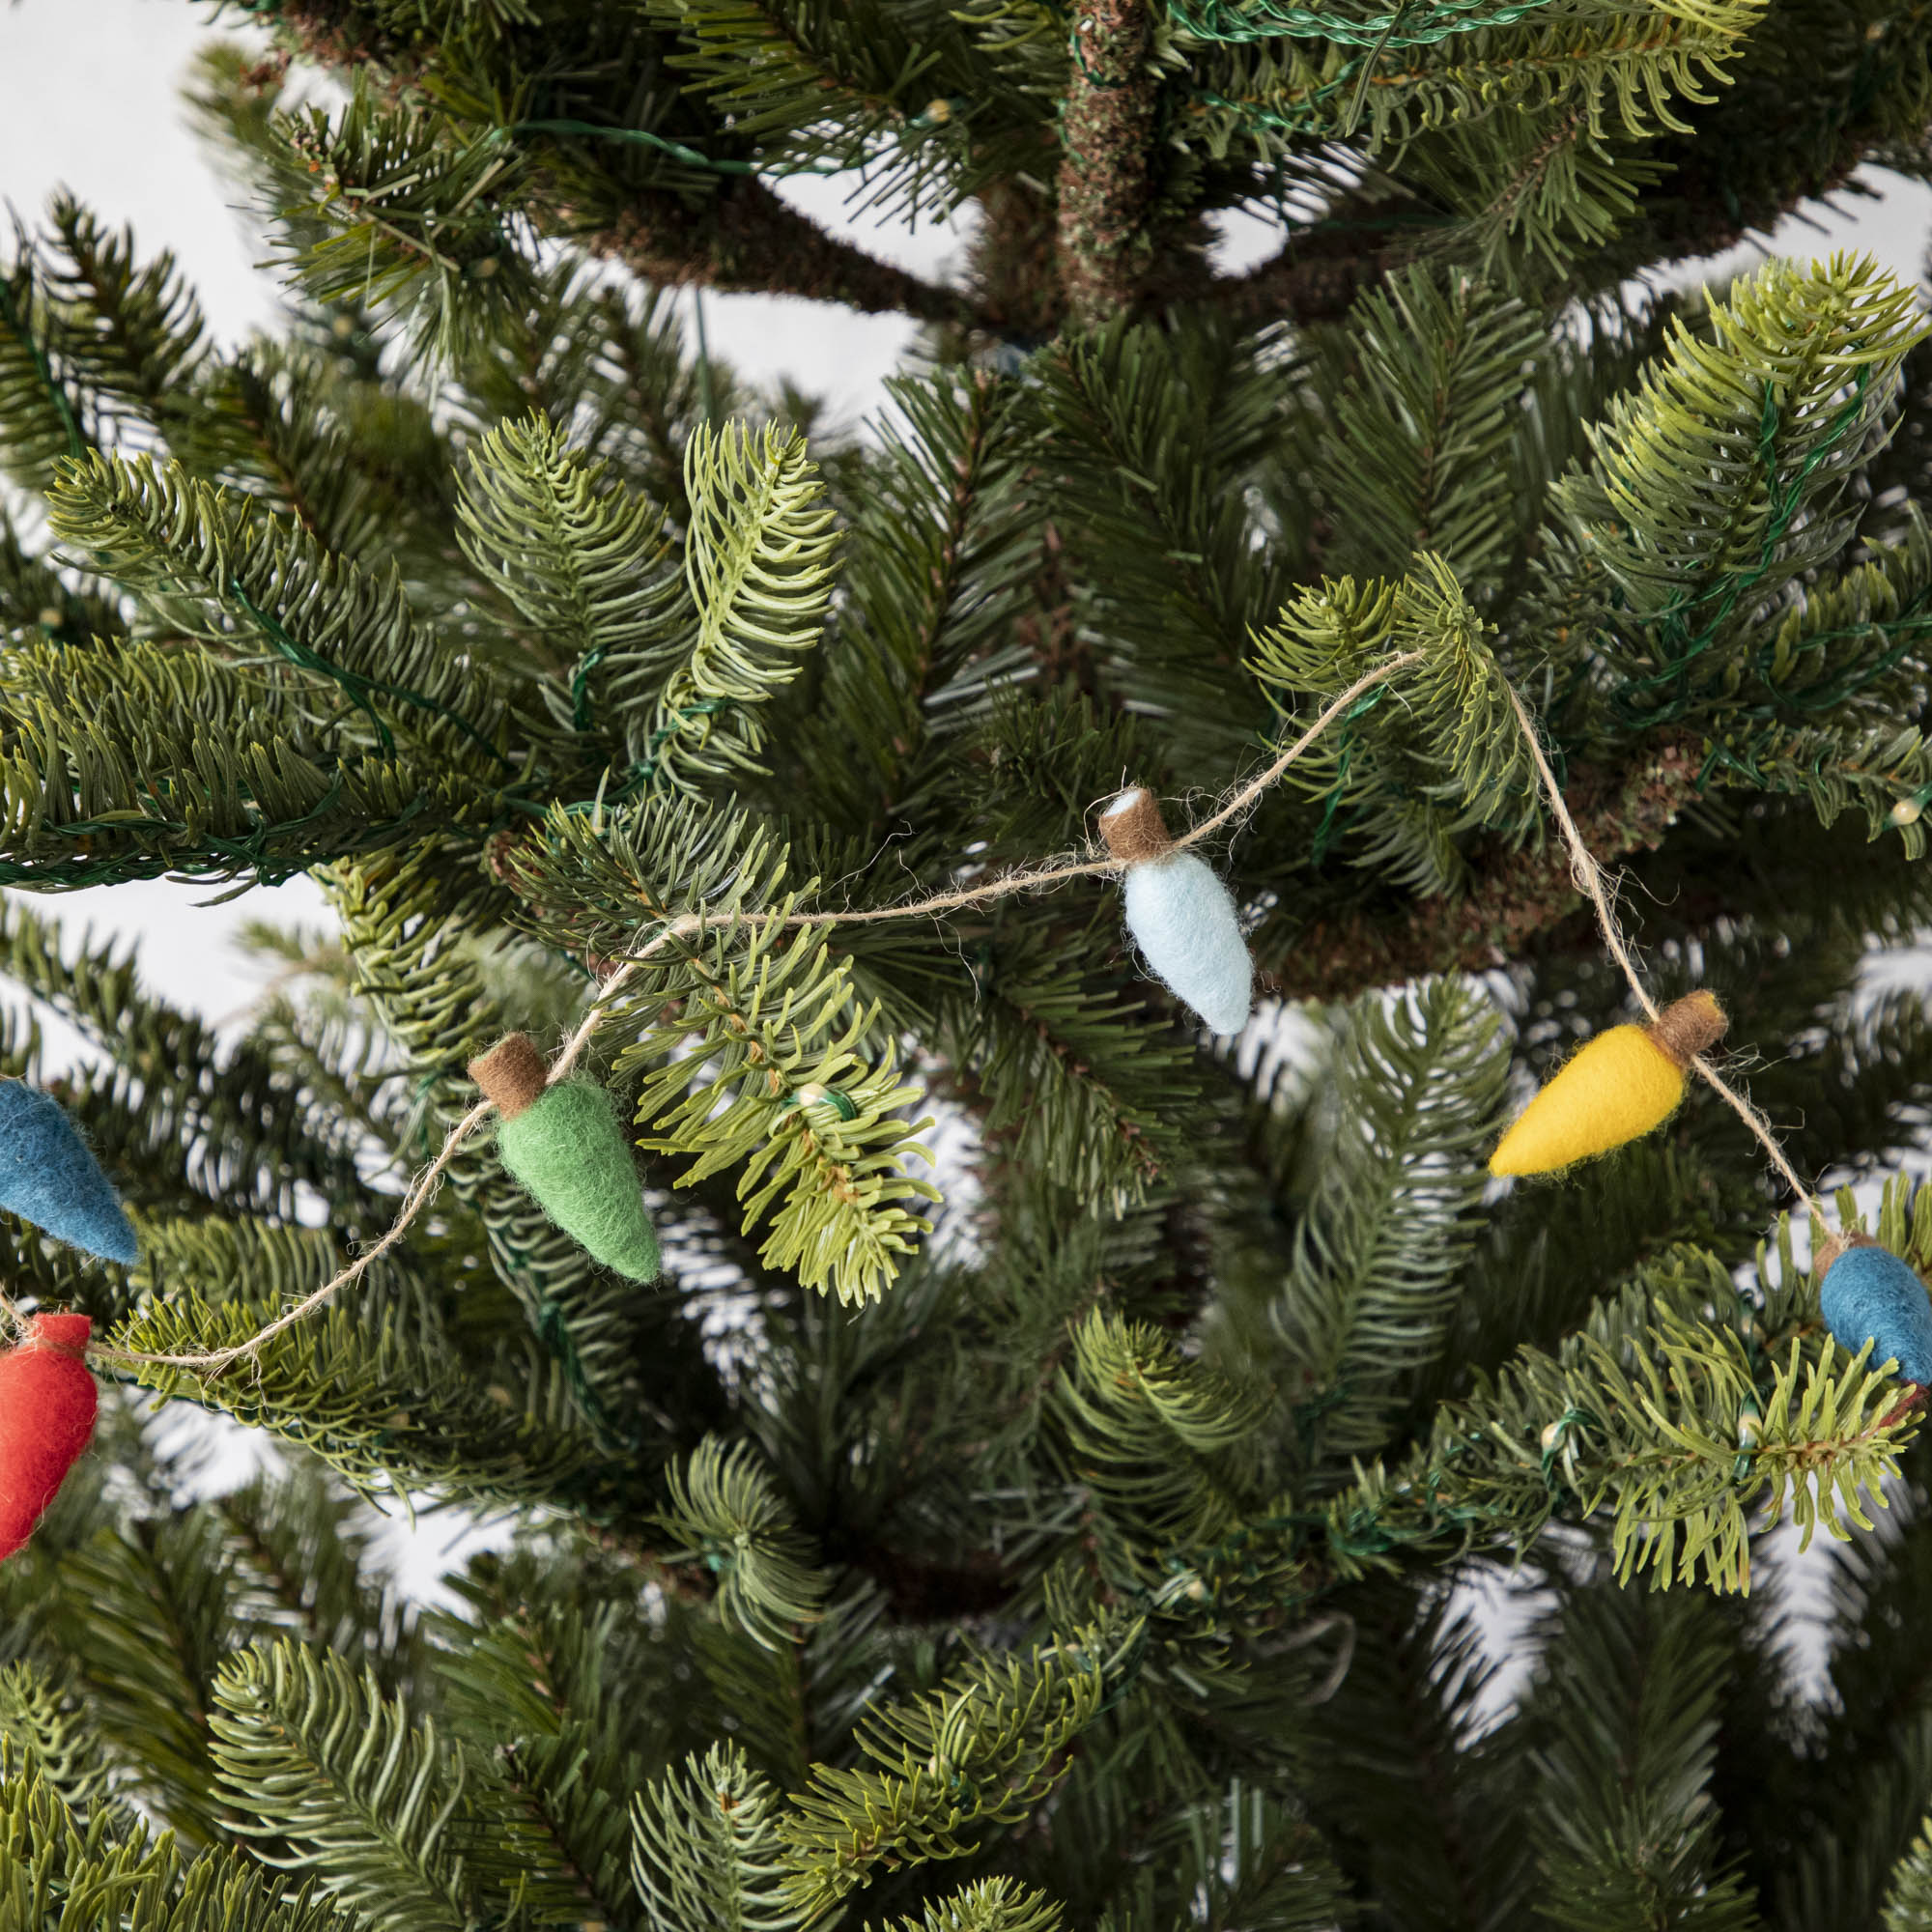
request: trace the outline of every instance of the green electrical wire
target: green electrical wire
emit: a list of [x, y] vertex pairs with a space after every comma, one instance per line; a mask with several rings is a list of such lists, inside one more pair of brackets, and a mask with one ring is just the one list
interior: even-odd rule
[[1454, 35], [1512, 24], [1550, 4], [1550, 0], [1442, 0], [1425, 15], [1411, 20], [1407, 4], [1354, 19], [1332, 10], [1290, 4], [1285, 0], [1168, 0], [1168, 17], [1177, 28], [1197, 40], [1223, 44], [1244, 44], [1281, 37], [1319, 40], [1367, 48], [1385, 44], [1406, 47], [1433, 44]]
[[850, 171], [846, 164], [822, 161], [774, 164], [709, 156], [688, 145], [646, 129], [618, 128], [572, 120], [546, 120], [512, 123], [503, 131], [508, 134], [541, 133], [608, 140], [651, 147], [689, 165], [711, 172], [729, 175], [769, 177], [838, 174]]
[[[1713, 645], [1741, 598], [1769, 573], [1775, 552], [1801, 508], [1804, 487], [1811, 474], [1837, 447], [1846, 433], [1862, 413], [1870, 370], [1860, 368], [1851, 396], [1830, 423], [1820, 443], [1805, 459], [1768, 521], [1757, 559], [1749, 569], [1718, 584], [1672, 602], [1653, 620], [1669, 660], [1662, 668], [1644, 678], [1629, 680], [1617, 691], [1615, 703], [1626, 719], [1654, 724], [1675, 721], [1695, 701], [1687, 685], [1690, 666]], [[1767, 383], [1761, 413], [1757, 457], [1768, 477], [1776, 475], [1776, 439], [1780, 425], [1776, 385]], [[1693, 637], [1688, 634], [1687, 617], [1715, 598], [1718, 606], [1709, 621]], [[1633, 700], [1674, 682], [1678, 685], [1677, 695], [1659, 706], [1642, 706]]]
[[283, 658], [300, 668], [329, 677], [370, 720], [385, 753], [394, 751], [393, 736], [369, 698], [372, 692], [440, 717], [464, 732], [473, 743], [507, 769], [511, 762], [473, 724], [455, 711], [413, 690], [362, 676], [336, 664], [293, 639], [272, 616], [259, 608], [248, 595], [239, 578], [230, 577], [230, 589]]

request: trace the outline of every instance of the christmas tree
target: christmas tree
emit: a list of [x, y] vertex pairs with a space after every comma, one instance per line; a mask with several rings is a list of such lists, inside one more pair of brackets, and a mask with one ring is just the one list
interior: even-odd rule
[[[204, 62], [193, 107], [255, 200], [292, 305], [281, 335], [219, 347], [171, 261], [69, 199], [17, 227], [0, 284], [0, 771], [4, 1073], [44, 1086], [35, 1012], [59, 1012], [97, 1051], [53, 1089], [125, 1203], [140, 1259], [97, 1259], [36, 1213], [0, 1216], [8, 1366], [75, 1378], [36, 1320], [89, 1317], [100, 1420], [50, 1510], [0, 1571], [0, 1932], [503, 1932], [521, 1926], [1062, 1932], [1932, 1927], [1932, 1479], [1907, 1351], [1827, 1321], [1824, 1238], [1851, 1231], [1932, 1267], [1932, 1197], [1908, 1172], [1932, 1095], [1932, 1022], [1868, 964], [1932, 920], [1922, 811], [1932, 797], [1932, 343], [1914, 295], [1862, 258], [1778, 262], [1703, 294], [1633, 277], [1718, 251], [1872, 162], [1932, 174], [1932, 13], [1865, 0], [257, 0], [258, 41]], [[1488, 1162], [1525, 1099], [1583, 1044], [1692, 992], [1722, 1002], [1725, 1045], [1691, 1047], [1772, 1124], [1779, 1161], [1705, 1080], [1659, 1130], [1550, 1179], [1495, 1180]], [[60, 928], [54, 893], [166, 876], [240, 892], [302, 874], [323, 887], [327, 929], [257, 928], [276, 980], [240, 1040], [153, 997], [128, 952]], [[921, 352], [863, 434], [733, 376], [682, 325], [682, 289], [759, 291], [920, 320]], [[419, 1612], [373, 1560], [369, 1506], [506, 1517], [517, 1532]], [[913, 221], [970, 210], [976, 241], [952, 282], [922, 279], [810, 221], [783, 187], [806, 173]], [[1259, 1003], [1238, 1034], [1165, 960], [1222, 916], [1205, 860], [1237, 902]], [[1122, 921], [1118, 794], [1186, 845], [1194, 898]], [[163, 1425], [187, 1406], [267, 1434], [273, 1466], [228, 1493], [191, 1487]], [[1828, 1582], [1821, 1687], [1800, 1668], [1784, 1548]], [[1535, 1606], [1507, 1687], [1472, 1605], [1514, 1575]], [[1617, 883], [1635, 983], [1615, 960], [1564, 820]], [[1233, 273], [1208, 245], [1232, 211], [1275, 221], [1279, 253]]]

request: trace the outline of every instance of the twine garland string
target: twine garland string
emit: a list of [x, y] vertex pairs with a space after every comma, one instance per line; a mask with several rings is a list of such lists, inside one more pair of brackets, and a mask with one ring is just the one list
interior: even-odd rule
[[[986, 882], [887, 907], [778, 915], [688, 913], [670, 922], [606, 980], [586, 1015], [550, 1065], [546, 1080], [552, 1085], [569, 1076], [602, 1023], [611, 1001], [639, 971], [668, 946], [720, 925], [759, 929], [833, 926], [929, 917], [1081, 878], [1114, 875], [1125, 867], [1108, 857], [1012, 871]], [[88, 1357], [103, 1367], [175, 1369], [211, 1378], [258, 1355], [263, 1347], [327, 1304], [399, 1242], [427, 1207], [456, 1154], [495, 1110], [486, 1100], [471, 1108], [451, 1129], [435, 1160], [412, 1182], [388, 1230], [354, 1262], [243, 1343], [206, 1352], [166, 1355], [123, 1349], [107, 1343], [89, 1345]], [[1604, 873], [1582, 839], [1546, 754], [1533, 718], [1513, 688], [1503, 683], [1567, 851], [1575, 883], [1590, 898], [1606, 946], [1649, 1017], [1658, 1013], [1615, 918]], [[1398, 655], [1359, 678], [1325, 708], [1304, 733], [1208, 816], [1173, 840], [1176, 850], [1191, 847], [1245, 814], [1361, 696], [1426, 659], [1420, 651]], [[1823, 1208], [1790, 1166], [1768, 1121], [1700, 1056], [1691, 1063], [1698, 1074], [1731, 1106], [1764, 1148], [1773, 1164], [1822, 1226]], [[17, 1326], [19, 1311], [0, 1288], [0, 1314]]]
[[[778, 915], [687, 914], [671, 922], [606, 980], [585, 1017], [551, 1064], [546, 1084], [554, 1084], [569, 1075], [602, 1022], [608, 1004], [638, 971], [668, 945], [719, 925], [764, 930], [863, 923], [926, 917], [1080, 878], [1120, 873], [1122, 864], [1111, 858], [1012, 871], [985, 883], [882, 908]], [[243, 1343], [208, 1352], [166, 1355], [122, 1349], [109, 1344], [90, 1345], [89, 1358], [102, 1366], [178, 1369], [212, 1377], [259, 1354], [262, 1348], [328, 1302], [400, 1241], [426, 1207], [457, 1152], [494, 1110], [488, 1101], [477, 1104], [453, 1127], [435, 1160], [411, 1185], [390, 1227], [377, 1242], [329, 1280]], [[1198, 843], [1248, 810], [1361, 695], [1425, 659], [1422, 652], [1399, 654], [1363, 676], [1327, 706], [1301, 736], [1236, 792], [1214, 813], [1174, 840], [1177, 850]], [[13, 1304], [0, 1292], [0, 1311], [17, 1320]]]
[[[1573, 882], [1590, 898], [1604, 942], [1650, 1021], [1660, 1018], [1660, 1010], [1643, 983], [1634, 957], [1616, 919], [1603, 869], [1589, 850], [1568, 808], [1531, 715], [1513, 686], [1502, 683], [1538, 772], [1541, 784], [1570, 858]], [[1726, 1083], [1704, 1055], [1693, 1056], [1690, 1065], [1730, 1106], [1763, 1147], [1773, 1166], [1801, 1200], [1816, 1227], [1825, 1227], [1824, 1208], [1791, 1165], [1769, 1121], [1747, 1097]]]

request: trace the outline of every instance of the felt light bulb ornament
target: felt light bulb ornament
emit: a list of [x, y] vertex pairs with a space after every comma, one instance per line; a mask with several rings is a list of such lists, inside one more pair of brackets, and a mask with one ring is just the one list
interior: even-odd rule
[[1820, 1248], [1815, 1262], [1823, 1315], [1834, 1338], [1854, 1355], [1870, 1341], [1872, 1367], [1895, 1359], [1902, 1378], [1923, 1385], [1932, 1385], [1932, 1302], [1924, 1283], [1912, 1265], [1861, 1233], [1834, 1236]]
[[42, 1228], [57, 1239], [99, 1257], [132, 1266], [138, 1260], [137, 1238], [113, 1187], [58, 1100], [15, 1078], [0, 1082], [0, 1207]]
[[1153, 795], [1140, 786], [1122, 792], [1100, 816], [1100, 829], [1113, 856], [1126, 867], [1123, 890], [1128, 929], [1154, 976], [1217, 1034], [1236, 1034], [1245, 1026], [1252, 1011], [1253, 971], [1233, 896], [1208, 866], [1190, 851], [1176, 848]]
[[469, 1065], [469, 1074], [499, 1112], [498, 1151], [504, 1165], [548, 1216], [600, 1263], [638, 1282], [654, 1282], [662, 1269], [656, 1233], [645, 1207], [631, 1152], [608, 1093], [591, 1082], [573, 1079], [548, 1085], [546, 1062], [526, 1035], [512, 1034]]
[[1729, 1022], [1716, 999], [1705, 991], [1677, 1000], [1650, 1024], [1618, 1026], [1589, 1040], [1537, 1094], [1504, 1137], [1489, 1163], [1492, 1176], [1523, 1176], [1552, 1173], [1612, 1150], [1660, 1126], [1682, 1103], [1690, 1063], [1722, 1036]]
[[23, 1548], [92, 1436], [98, 1409], [98, 1390], [83, 1355], [91, 1336], [91, 1321], [86, 1316], [40, 1316], [30, 1321], [23, 1343], [0, 1354], [0, 1562]]

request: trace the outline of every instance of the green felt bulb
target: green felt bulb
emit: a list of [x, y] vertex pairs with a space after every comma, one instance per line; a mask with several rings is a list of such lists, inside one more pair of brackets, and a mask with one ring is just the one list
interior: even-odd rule
[[656, 1281], [661, 1265], [657, 1236], [642, 1200], [638, 1175], [610, 1097], [602, 1088], [587, 1082], [566, 1081], [554, 1086], [515, 1119], [503, 1122], [497, 1141], [504, 1165], [552, 1219], [599, 1262], [639, 1282]]
[[470, 1069], [502, 1113], [497, 1145], [503, 1165], [552, 1219], [600, 1263], [639, 1282], [654, 1282], [662, 1269], [659, 1247], [628, 1145], [609, 1094], [592, 1082], [572, 1080], [546, 1086], [542, 1060], [525, 1037], [515, 1034]]

